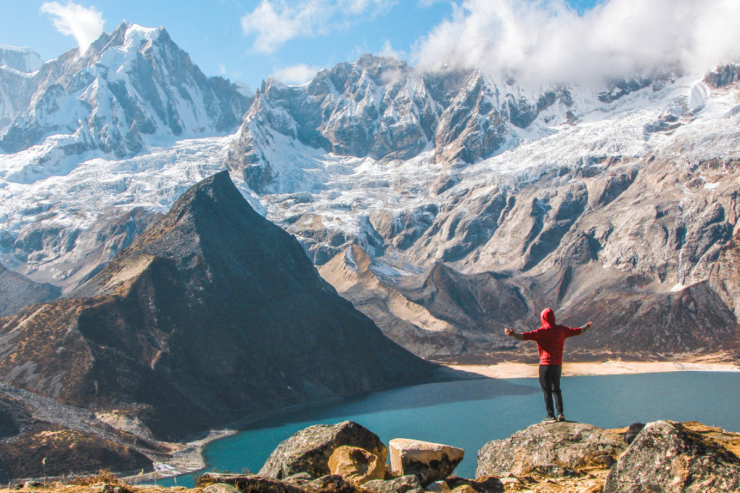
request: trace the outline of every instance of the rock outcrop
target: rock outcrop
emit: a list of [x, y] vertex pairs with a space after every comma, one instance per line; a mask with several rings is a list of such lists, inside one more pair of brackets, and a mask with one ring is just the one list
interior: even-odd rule
[[647, 424], [611, 470], [604, 486], [604, 493], [634, 493], [646, 491], [660, 491], [668, 493], [716, 493], [740, 490], [740, 458], [717, 442], [679, 423], [670, 421], [660, 421]]
[[579, 470], [590, 467], [609, 468], [616, 462], [619, 456], [627, 447], [622, 435], [610, 430], [601, 429], [588, 424], [567, 422], [534, 424], [506, 439], [488, 442], [479, 452], [476, 473], [477, 477], [492, 475], [500, 477], [509, 475], [522, 476], [533, 474], [544, 476], [558, 476], [577, 475]]
[[381, 465], [385, 465], [387, 454], [387, 448], [375, 434], [358, 424], [350, 421], [346, 421], [335, 425], [314, 425], [298, 432], [284, 441], [275, 449], [259, 472], [261, 476], [277, 479], [283, 479], [299, 473], [307, 473], [315, 479], [332, 473], [328, 462], [337, 448], [344, 446], [357, 447], [373, 454]]
[[126, 407], [158, 439], [176, 440], [196, 432], [283, 407], [327, 400], [435, 378], [436, 366], [420, 360], [383, 336], [371, 321], [356, 310], [321, 279], [295, 239], [253, 211], [224, 172], [201, 182], [182, 195], [169, 213], [152, 226], [71, 297], [25, 309], [0, 321], [0, 378], [14, 386], [45, 395], [69, 405], [112, 411]]
[[394, 439], [389, 442], [391, 473], [398, 476], [413, 474], [417, 476], [424, 488], [437, 481], [441, 481], [451, 475], [457, 466], [464, 459], [464, 450], [459, 448], [441, 444], [408, 439]]

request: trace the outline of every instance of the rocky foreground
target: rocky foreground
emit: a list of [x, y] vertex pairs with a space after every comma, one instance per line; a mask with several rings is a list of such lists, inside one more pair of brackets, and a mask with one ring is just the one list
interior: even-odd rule
[[740, 492], [740, 435], [694, 422], [658, 421], [644, 425], [637, 423], [622, 429], [604, 429], [583, 423], [567, 422], [535, 424], [505, 439], [489, 441], [478, 453], [475, 480], [454, 476], [454, 470], [464, 457], [466, 451], [452, 446], [407, 439], [392, 439], [387, 446], [371, 431], [354, 422], [346, 421], [335, 425], [315, 425], [298, 432], [278, 446], [257, 474], [206, 473], [197, 478], [195, 490], [132, 485], [111, 475], [76, 479], [65, 484], [33, 482], [20, 483], [13, 489], [24, 491], [39, 490], [74, 493], [145, 493], [153, 490], [192, 491], [211, 493], [416, 493], [431, 492], [488, 493], [512, 491], [530, 492], [633, 493], [649, 491], [672, 492]]

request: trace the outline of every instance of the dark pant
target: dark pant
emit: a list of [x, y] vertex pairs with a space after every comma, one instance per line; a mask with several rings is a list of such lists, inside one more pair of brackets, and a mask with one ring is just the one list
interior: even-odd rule
[[553, 399], [553, 395], [558, 414], [563, 414], [563, 409], [562, 396], [560, 386], [560, 382], [562, 369], [562, 365], [539, 365], [539, 380], [544, 396], [546, 406], [547, 414], [554, 416]]

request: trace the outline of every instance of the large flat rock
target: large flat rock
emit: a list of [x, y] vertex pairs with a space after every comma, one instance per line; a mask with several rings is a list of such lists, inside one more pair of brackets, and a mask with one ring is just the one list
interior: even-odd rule
[[479, 452], [476, 477], [494, 475], [499, 477], [509, 475], [522, 476], [535, 473], [542, 475], [575, 473], [579, 469], [587, 467], [608, 467], [615, 463], [619, 455], [627, 446], [621, 434], [582, 423], [560, 422], [536, 424], [518, 432], [506, 439], [488, 442]]

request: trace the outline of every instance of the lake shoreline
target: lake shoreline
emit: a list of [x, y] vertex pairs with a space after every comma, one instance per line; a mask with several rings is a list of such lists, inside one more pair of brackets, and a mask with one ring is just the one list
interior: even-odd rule
[[[565, 362], [563, 366], [563, 376], [600, 376], [678, 372], [740, 372], [740, 366], [734, 361], [728, 361], [725, 355], [708, 355], [700, 357], [690, 357], [667, 361], [636, 361], [617, 359], [609, 359], [605, 361], [587, 361]], [[172, 481], [175, 477], [202, 472], [207, 466], [204, 455], [205, 447], [213, 442], [243, 431], [244, 425], [257, 422], [271, 415], [278, 415], [294, 409], [284, 409], [258, 417], [254, 416], [241, 422], [236, 426], [209, 432], [206, 437], [182, 444], [182, 448], [173, 454], [172, 458], [161, 461], [162, 469], [156, 473], [156, 480]], [[509, 361], [501, 361], [491, 364], [440, 364], [453, 372], [465, 372], [471, 378], [460, 380], [538, 378], [538, 364]], [[135, 483], [150, 483], [155, 480], [155, 473], [124, 478]], [[327, 403], [311, 403], [315, 406]]]
[[[564, 362], [562, 376], [600, 376], [691, 371], [712, 372], [740, 372], [740, 366], [733, 362], [702, 361], [697, 359], [670, 361], [625, 361], [617, 359], [601, 362]], [[510, 362], [501, 362], [496, 364], [482, 365], [445, 365], [449, 368], [495, 379], [530, 378], [539, 378], [539, 364]]]

